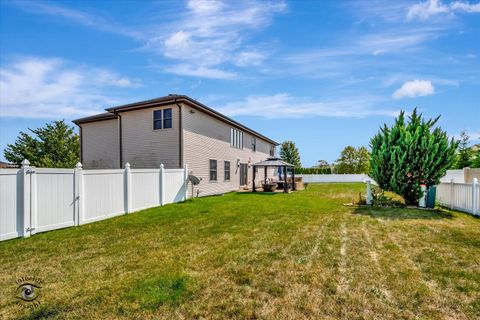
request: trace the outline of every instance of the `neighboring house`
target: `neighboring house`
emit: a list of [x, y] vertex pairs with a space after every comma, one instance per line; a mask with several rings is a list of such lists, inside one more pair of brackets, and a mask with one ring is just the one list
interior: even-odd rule
[[17, 168], [18, 166], [13, 164], [0, 161], [0, 168]]
[[440, 179], [441, 183], [448, 183], [452, 181], [452, 179], [454, 183], [472, 183], [473, 179], [476, 178], [480, 181], [480, 168], [473, 168], [465, 167], [467, 168], [459, 169], [447, 170], [446, 175]]
[[[235, 190], [251, 184], [252, 171], [251, 165], [275, 155], [275, 148], [278, 143], [185, 95], [169, 95], [161, 98], [105, 109], [108, 112], [72, 121], [80, 127], [81, 149], [81, 161], [85, 169], [122, 168], [128, 161], [132, 168], [159, 168], [160, 164], [164, 164], [165, 168], [180, 168], [187, 164], [190, 173], [202, 179], [198, 189], [201, 195], [217, 194]], [[257, 183], [265, 176], [261, 172], [258, 179]], [[273, 169], [268, 174], [269, 178], [275, 174]]]

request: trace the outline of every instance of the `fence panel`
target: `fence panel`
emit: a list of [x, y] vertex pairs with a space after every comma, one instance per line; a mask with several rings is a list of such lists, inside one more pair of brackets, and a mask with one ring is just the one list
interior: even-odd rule
[[474, 196], [473, 188], [473, 184], [461, 183], [451, 183], [442, 183], [437, 186], [436, 199], [441, 205], [457, 210], [469, 213], [473, 213], [480, 216], [480, 189], [477, 183], [476, 187], [476, 191]]
[[450, 194], [451, 186], [450, 184], [442, 183], [437, 186], [436, 195], [436, 200], [443, 205], [448, 206], [450, 203]]
[[185, 182], [184, 169], [165, 169], [165, 183], [164, 181], [165, 188], [165, 204], [183, 201], [185, 200]]
[[84, 214], [83, 222], [87, 223], [104, 219], [125, 213], [126, 204], [125, 189], [125, 175], [123, 169], [110, 169], [106, 170], [84, 170], [83, 175]]
[[459, 210], [466, 210], [467, 212], [471, 212], [472, 210], [472, 185], [470, 184], [459, 183], [455, 183], [453, 189], [454, 196], [453, 197], [453, 208]]
[[34, 232], [42, 232], [67, 227], [75, 225], [74, 182], [74, 173], [73, 169], [56, 169], [36, 168], [30, 179], [36, 179], [36, 182], [32, 183], [32, 188], [36, 188], [33, 193], [36, 200], [31, 202], [35, 208], [32, 220], [34, 223]]
[[134, 211], [161, 205], [160, 204], [160, 183], [161, 185], [160, 176], [160, 169], [131, 169], [131, 183], [132, 195], [131, 193], [132, 205], [131, 207]]
[[21, 197], [22, 189], [20, 170], [16, 169], [2, 169], [0, 172], [0, 241], [18, 237], [21, 236], [21, 232], [23, 224], [23, 220], [21, 215], [23, 202]]
[[476, 204], [477, 206], [476, 211], [476, 215], [480, 215], [480, 185], [477, 185], [476, 190]]
[[127, 163], [125, 169], [83, 170], [81, 164], [77, 164], [75, 169], [32, 168], [26, 160], [21, 169], [0, 169], [0, 241], [21, 236], [27, 237], [37, 232], [42, 232], [91, 222], [130, 212], [161, 205], [185, 200], [186, 192], [186, 175], [187, 169], [151, 169], [131, 169]]
[[368, 175], [364, 174], [302, 174], [298, 176], [303, 178], [303, 182], [308, 183], [322, 183], [343, 182], [364, 182], [367, 180], [372, 179]]

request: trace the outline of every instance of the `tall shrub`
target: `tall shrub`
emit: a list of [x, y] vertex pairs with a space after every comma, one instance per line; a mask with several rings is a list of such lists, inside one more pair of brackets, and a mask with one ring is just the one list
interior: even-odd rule
[[381, 188], [401, 195], [407, 204], [412, 205], [418, 204], [418, 199], [422, 196], [421, 183], [429, 186], [438, 184], [441, 177], [445, 175], [446, 171], [453, 163], [458, 142], [448, 139], [447, 134], [438, 127], [434, 128], [439, 118], [424, 120], [415, 108], [407, 123], [402, 110], [392, 127], [385, 125], [371, 140], [371, 175]]

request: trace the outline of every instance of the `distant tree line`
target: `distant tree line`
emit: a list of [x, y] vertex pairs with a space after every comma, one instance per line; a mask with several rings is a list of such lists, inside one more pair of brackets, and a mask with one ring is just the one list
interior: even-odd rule
[[337, 161], [331, 164], [324, 160], [319, 160], [317, 165], [312, 167], [302, 167], [301, 164], [300, 155], [298, 149], [293, 141], [286, 141], [281, 144], [280, 151], [280, 155], [281, 159], [295, 166], [295, 172], [299, 174], [330, 174], [334, 173], [343, 174], [368, 174], [370, 169], [370, 154], [367, 148], [363, 146], [357, 148], [350, 146], [345, 147], [341, 152]]

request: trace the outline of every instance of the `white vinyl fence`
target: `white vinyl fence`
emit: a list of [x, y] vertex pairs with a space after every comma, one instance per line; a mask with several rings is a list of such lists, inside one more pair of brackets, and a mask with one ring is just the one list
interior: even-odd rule
[[366, 182], [366, 180], [370, 180], [372, 179], [365, 174], [301, 174], [296, 176], [302, 177], [304, 183], [320, 183], [343, 182]]
[[73, 169], [55, 169], [30, 167], [28, 161], [24, 161], [21, 169], [0, 169], [0, 241], [18, 237], [27, 237], [36, 233], [88, 223], [147, 208], [183, 201], [187, 198], [188, 171], [186, 167], [182, 169], [164, 169], [162, 164], [159, 169], [131, 169], [127, 162], [125, 169], [83, 170], [80, 163]]
[[441, 205], [457, 210], [462, 211], [476, 215], [480, 215], [480, 188], [478, 184], [478, 180], [474, 179], [472, 184], [460, 183], [455, 183], [453, 180], [449, 183], [442, 183], [437, 186], [436, 199]]

